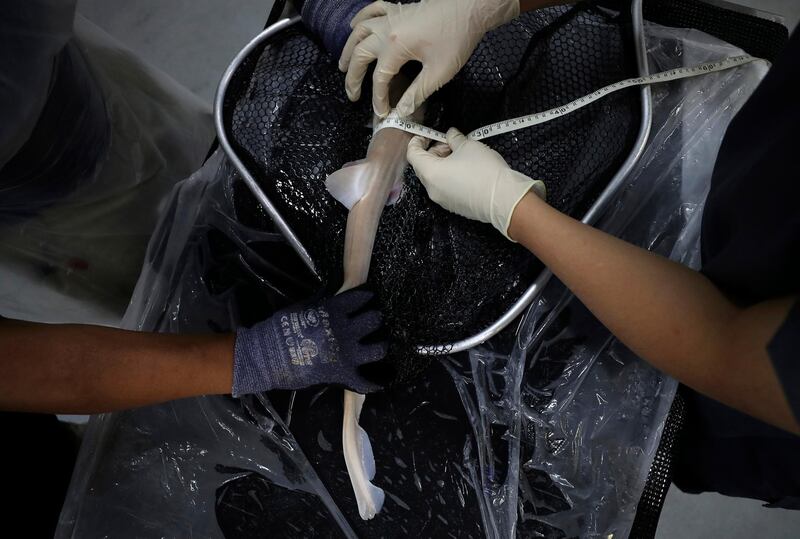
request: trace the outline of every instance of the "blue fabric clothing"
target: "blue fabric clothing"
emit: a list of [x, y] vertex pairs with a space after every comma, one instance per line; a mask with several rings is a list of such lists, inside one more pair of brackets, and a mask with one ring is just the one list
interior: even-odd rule
[[319, 37], [328, 51], [338, 59], [351, 32], [350, 21], [362, 8], [371, 3], [371, 0], [306, 0], [298, 6], [303, 20], [307, 27]]

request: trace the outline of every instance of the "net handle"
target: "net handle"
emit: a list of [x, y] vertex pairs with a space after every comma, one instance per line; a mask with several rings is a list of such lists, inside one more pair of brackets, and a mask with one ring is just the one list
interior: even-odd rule
[[241, 65], [253, 51], [266, 41], [283, 30], [297, 24], [301, 19], [299, 15], [289, 18], [283, 19], [271, 25], [254, 38], [237, 54], [223, 74], [217, 89], [214, 101], [214, 122], [219, 144], [250, 190], [258, 201], [262, 205], [281, 233], [300, 257], [303, 262], [319, 280], [321, 277], [309, 253], [292, 229], [258, 184], [253, 176], [236, 153], [229, 140], [226, 132], [223, 112], [226, 94], [231, 81]]
[[[281, 20], [270, 26], [249, 42], [235, 57], [224, 73], [217, 89], [214, 102], [214, 121], [220, 145], [223, 150], [257, 200], [262, 205], [281, 233], [306, 265], [316, 277], [321, 278], [310, 255], [292, 229], [258, 184], [231, 144], [226, 132], [223, 111], [227, 90], [237, 70], [250, 54], [265, 42], [280, 32], [300, 22], [299, 15]], [[536, 279], [512, 306], [492, 324], [481, 331], [465, 339], [452, 343], [430, 344], [416, 346], [417, 353], [428, 356], [443, 355], [464, 351], [484, 343], [502, 331], [527, 309], [539, 296], [553, 275], [548, 269], [544, 269]], [[618, 193], [626, 177], [634, 168], [643, 153], [652, 126], [652, 100], [649, 86], [644, 86], [640, 89], [641, 103], [641, 119], [638, 136], [628, 157], [596, 201], [581, 220], [586, 224], [593, 225], [608, 208], [613, 197]], [[633, 30], [639, 77], [649, 75], [641, 11], [641, 0], [632, 0]]]

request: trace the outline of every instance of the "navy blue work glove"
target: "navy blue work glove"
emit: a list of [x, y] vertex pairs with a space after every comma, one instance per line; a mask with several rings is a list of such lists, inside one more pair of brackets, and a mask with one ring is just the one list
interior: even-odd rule
[[364, 339], [382, 327], [382, 316], [380, 312], [368, 309], [367, 305], [374, 296], [371, 292], [361, 289], [354, 289], [313, 304], [298, 304], [279, 311], [268, 319], [249, 328], [237, 329], [234, 351], [234, 365], [232, 393], [234, 397], [276, 389], [299, 389], [322, 384], [340, 385], [363, 394], [380, 390], [380, 386], [369, 381], [359, 374], [360, 366], [381, 360], [386, 355], [387, 345], [381, 342], [372, 342]]

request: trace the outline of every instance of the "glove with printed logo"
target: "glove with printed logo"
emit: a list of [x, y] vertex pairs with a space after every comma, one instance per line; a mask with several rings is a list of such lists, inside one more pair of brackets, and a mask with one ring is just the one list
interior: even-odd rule
[[380, 386], [369, 381], [359, 373], [359, 367], [381, 360], [387, 352], [387, 344], [374, 341], [372, 335], [382, 327], [382, 315], [368, 305], [373, 296], [371, 292], [361, 289], [354, 289], [309, 305], [296, 305], [277, 312], [268, 319], [249, 328], [241, 328], [237, 331], [234, 350], [233, 397], [277, 389], [299, 389], [322, 384], [340, 385], [362, 394], [379, 390]]

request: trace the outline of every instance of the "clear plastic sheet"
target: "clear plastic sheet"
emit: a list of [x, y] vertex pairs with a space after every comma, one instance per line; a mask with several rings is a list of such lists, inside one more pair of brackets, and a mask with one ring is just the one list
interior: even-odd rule
[[[192, 399], [92, 418], [59, 525], [58, 537], [112, 536], [211, 537], [407, 536], [434, 537], [626, 537], [677, 385], [627, 351], [555, 280], [521, 321], [511, 353], [489, 345], [435, 364], [417, 381], [366, 400], [362, 424], [373, 439], [379, 483], [388, 493], [385, 510], [369, 524], [358, 520], [340, 452], [341, 392], [333, 389], [275, 393], [238, 400], [220, 396]], [[237, 222], [230, 194], [238, 186], [230, 166], [217, 154], [200, 171], [179, 185], [148, 249], [147, 261], [123, 325], [131, 329], [176, 332], [224, 331], [246, 322], [247, 305], [259, 304], [267, 311], [312, 293], [303, 275], [286, 269], [300, 266], [277, 233], [252, 230]], [[655, 128], [644, 158], [600, 227], [696, 267], [700, 216], [714, 159], [727, 124], [763, 75], [764, 66], [752, 66], [654, 88]], [[738, 51], [701, 33], [648, 26], [653, 71], [726, 57]]]
[[4, 15], [0, 20], [0, 119], [0, 169], [6, 164], [29, 138], [48, 97], [55, 61], [71, 37], [76, 0], [7, 0], [4, 4]]
[[[11, 12], [30, 13], [29, 27], [15, 28], [22, 36], [10, 48], [15, 62], [45, 65], [49, 81], [38, 71], [7, 84], [18, 94], [30, 94], [37, 99], [23, 100], [22, 117], [0, 129], [0, 145], [7, 139], [17, 144], [0, 150], [13, 155], [0, 173], [0, 313], [8, 317], [47, 322], [119, 324], [137, 280], [149, 238], [174, 185], [199, 167], [214, 136], [209, 106], [161, 72], [144, 63], [100, 29], [74, 13], [74, 2], [35, 1], [8, 6]], [[0, 76], [14, 76], [13, 72], [4, 71]], [[41, 87], [50, 92], [39, 97]], [[39, 107], [28, 112], [31, 102]]]
[[[480, 486], [482, 509], [490, 536], [557, 537], [627, 537], [678, 384], [647, 365], [612, 336], [560, 282], [552, 282], [520, 323], [514, 348], [510, 355], [487, 347], [471, 350], [469, 366], [452, 362], [449, 367], [470, 416], [479, 448], [471, 461]], [[700, 259], [700, 226], [703, 206], [716, 156], [727, 125], [764, 75], [767, 65], [763, 62], [745, 68], [691, 79], [678, 84], [654, 86], [654, 129], [646, 151], [621, 196], [597, 227], [696, 269]], [[648, 53], [652, 72], [716, 60], [742, 52], [701, 32], [647, 25]]]
[[[85, 437], [85, 444], [62, 515], [59, 536], [142, 536], [183, 537], [189, 529], [194, 537], [217, 536], [214, 493], [229, 481], [255, 472], [269, 478], [276, 489], [289, 488], [310, 493], [317, 502], [308, 511], [326, 513], [324, 517], [345, 530], [349, 528], [290, 434], [286, 424], [263, 396], [242, 398], [210, 397], [183, 400], [147, 408], [93, 417]], [[225, 179], [231, 175], [231, 169], [221, 162], [220, 151], [196, 173], [178, 185], [150, 246], [146, 264], [123, 327], [176, 332], [233, 327], [241, 322], [231, 308], [235, 301], [225, 289], [216, 294], [207, 288], [204, 261], [209, 246], [198, 244], [198, 237], [210, 229], [225, 230], [227, 237], [256, 242], [283, 244], [281, 236], [240, 227], [233, 219]]]

